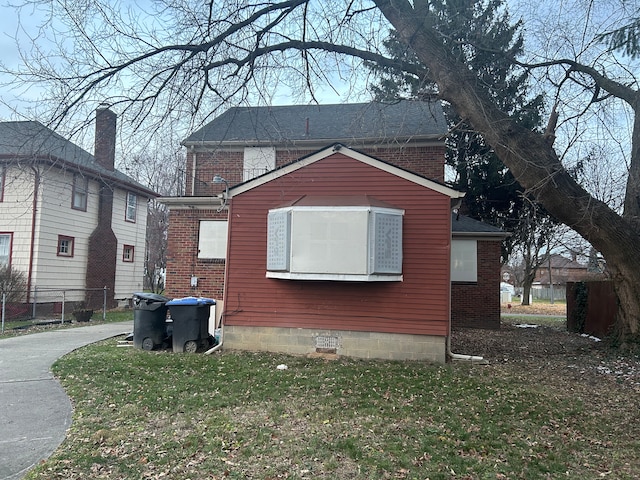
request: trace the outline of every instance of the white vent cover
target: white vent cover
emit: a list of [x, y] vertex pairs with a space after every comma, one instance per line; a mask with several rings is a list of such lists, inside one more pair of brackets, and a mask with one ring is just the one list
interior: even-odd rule
[[339, 340], [337, 336], [315, 336], [315, 349], [337, 349], [339, 346]]

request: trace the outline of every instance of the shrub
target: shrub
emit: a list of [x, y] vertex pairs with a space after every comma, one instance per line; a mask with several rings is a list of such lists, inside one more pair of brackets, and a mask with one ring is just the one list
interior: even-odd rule
[[26, 277], [24, 273], [13, 269], [9, 266], [0, 266], [0, 297], [4, 294], [6, 294], [6, 302], [19, 302], [23, 300], [26, 292], [26, 283], [27, 285]]

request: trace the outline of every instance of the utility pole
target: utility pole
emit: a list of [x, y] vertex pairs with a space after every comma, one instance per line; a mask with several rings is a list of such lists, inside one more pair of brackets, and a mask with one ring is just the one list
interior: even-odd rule
[[550, 290], [550, 303], [554, 305], [554, 291], [552, 275], [551, 254], [549, 254], [548, 259], [549, 278]]

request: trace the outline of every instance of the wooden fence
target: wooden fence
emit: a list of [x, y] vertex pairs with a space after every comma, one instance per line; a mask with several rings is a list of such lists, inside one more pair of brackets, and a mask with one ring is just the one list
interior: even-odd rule
[[567, 282], [567, 329], [573, 332], [589, 334], [599, 338], [603, 338], [612, 333], [618, 308], [617, 298], [613, 289], [612, 283], [607, 281], [589, 281], [585, 282]]

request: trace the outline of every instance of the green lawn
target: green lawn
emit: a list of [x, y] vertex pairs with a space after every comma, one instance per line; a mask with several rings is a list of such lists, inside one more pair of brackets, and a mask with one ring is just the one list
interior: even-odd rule
[[73, 352], [56, 363], [54, 370], [75, 404], [74, 420], [66, 441], [54, 455], [25, 478], [30, 479], [305, 479], [597, 479], [631, 479], [640, 477], [640, 450], [639, 393], [628, 385], [584, 380], [573, 369], [569, 375], [553, 373], [546, 358], [539, 365], [501, 364], [474, 367], [466, 364], [432, 365], [415, 362], [360, 361], [345, 358], [333, 361], [280, 355], [227, 352], [208, 356], [118, 348], [114, 339]]

